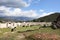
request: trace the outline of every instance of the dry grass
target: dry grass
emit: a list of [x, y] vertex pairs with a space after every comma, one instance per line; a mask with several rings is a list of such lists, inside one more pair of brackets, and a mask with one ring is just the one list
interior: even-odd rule
[[[28, 37], [29, 40], [33, 39], [31, 40], [60, 40], [60, 36], [55, 34], [51, 34], [45, 33], [38, 33], [34, 34]], [[29, 39], [29, 38], [30, 38], [30, 39]]]
[[49, 27], [43, 28], [40, 26], [34, 26], [30, 27], [18, 27], [12, 32], [11, 33], [11, 29], [8, 28], [0, 29], [0, 40], [60, 40], [60, 35], [59, 37], [60, 33], [60, 29], [58, 29], [54, 30]]

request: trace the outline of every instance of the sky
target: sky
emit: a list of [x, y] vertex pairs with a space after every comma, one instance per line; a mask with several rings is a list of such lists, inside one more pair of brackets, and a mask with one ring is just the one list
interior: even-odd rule
[[37, 18], [41, 17], [52, 14], [56, 12], [60, 12], [60, 0], [0, 0], [0, 16], [14, 16], [18, 17], [19, 16], [26, 17], [30, 17]]

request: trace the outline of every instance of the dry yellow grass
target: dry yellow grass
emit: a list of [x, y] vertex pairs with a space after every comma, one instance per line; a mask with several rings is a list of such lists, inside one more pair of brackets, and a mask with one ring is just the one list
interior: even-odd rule
[[60, 40], [60, 36], [55, 34], [51, 34], [45, 33], [38, 33], [34, 34], [31, 36], [28, 37], [31, 38], [35, 40]]

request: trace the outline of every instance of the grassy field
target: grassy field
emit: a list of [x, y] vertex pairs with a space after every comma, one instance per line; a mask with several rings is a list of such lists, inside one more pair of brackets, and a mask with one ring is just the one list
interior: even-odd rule
[[[17, 27], [16, 30], [15, 28], [13, 32], [11, 32], [11, 28], [3, 28], [1, 29], [0, 27], [0, 40], [32, 40], [34, 39], [30, 39], [29, 36], [36, 34], [47, 34], [45, 33], [50, 34], [55, 34], [60, 36], [60, 29], [58, 29], [54, 30], [49, 27], [46, 27], [44, 28], [40, 26], [33, 26], [29, 27]], [[40, 39], [39, 38], [39, 40], [40, 40]]]

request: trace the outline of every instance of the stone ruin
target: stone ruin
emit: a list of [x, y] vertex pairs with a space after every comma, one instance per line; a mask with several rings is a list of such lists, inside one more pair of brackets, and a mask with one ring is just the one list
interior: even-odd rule
[[56, 20], [52, 22], [52, 27], [51, 25], [52, 29], [56, 29], [60, 28], [60, 14], [56, 19]]

